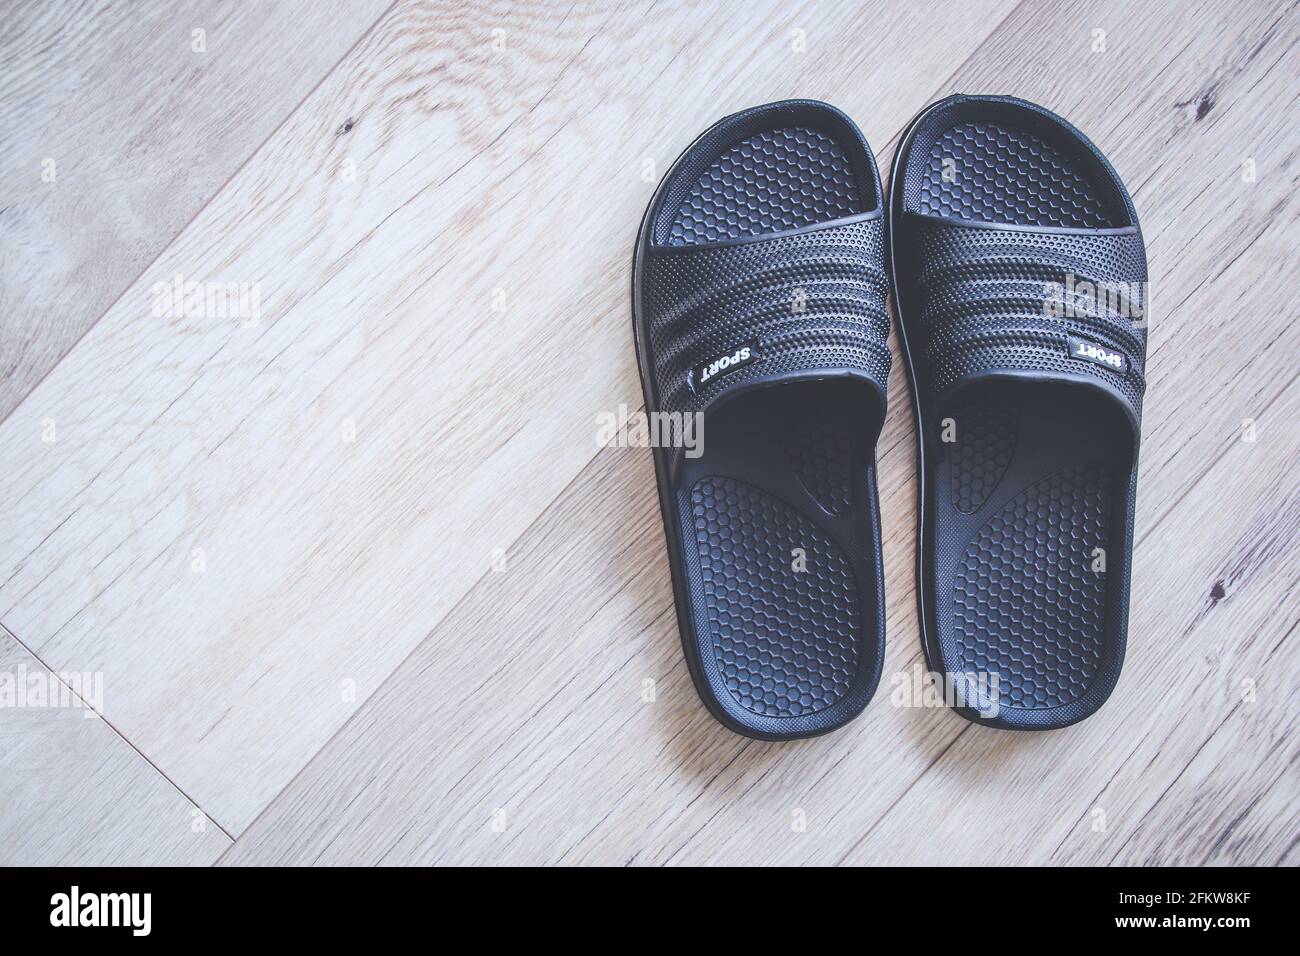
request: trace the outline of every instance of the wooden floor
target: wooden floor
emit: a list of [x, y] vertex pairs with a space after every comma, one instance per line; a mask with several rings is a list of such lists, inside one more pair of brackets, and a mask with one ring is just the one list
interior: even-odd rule
[[[1300, 863], [1300, 533], [1297, 249], [1300, 245], [1300, 10], [1291, 0], [909, 3], [443, 2], [224, 3], [182, 0], [168, 6], [15, 4], [0, 37], [0, 595], [0, 675], [101, 674], [100, 720], [74, 707], [0, 707], [0, 862], [9, 864], [848, 863]], [[734, 109], [796, 95], [828, 99], [857, 119], [886, 170], [902, 127], [928, 101], [954, 91], [1015, 93], [1063, 113], [1102, 146], [1131, 188], [1147, 238], [1154, 298], [1128, 659], [1117, 692], [1097, 716], [1065, 731], [1026, 736], [975, 727], [945, 709], [897, 706], [895, 687], [922, 667], [914, 601], [915, 435], [898, 358], [880, 453], [889, 650], [880, 691], [860, 720], [827, 737], [791, 744], [751, 742], [724, 731], [701, 707], [682, 660], [648, 451], [597, 447], [597, 415], [641, 402], [627, 299], [634, 232], [659, 175], [697, 132]], [[160, 285], [179, 281], [251, 283], [257, 307], [231, 316], [159, 308]]]

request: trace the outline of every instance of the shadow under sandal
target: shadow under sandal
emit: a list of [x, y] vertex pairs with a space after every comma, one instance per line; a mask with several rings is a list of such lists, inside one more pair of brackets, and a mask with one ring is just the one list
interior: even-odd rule
[[853, 122], [831, 106], [811, 101], [789, 101], [755, 108], [724, 119], [698, 138], [665, 176], [649, 206], [638, 237], [633, 278], [634, 327], [647, 410], [654, 415], [702, 417], [702, 454], [679, 447], [655, 447], [654, 457], [682, 641], [693, 682], [714, 717], [739, 734], [773, 740], [807, 737], [837, 728], [861, 712], [877, 686], [883, 657], [884, 615], [874, 448], [884, 416], [889, 363], [881, 190], [873, 156]]
[[1116, 684], [1125, 651], [1141, 405], [1144, 390], [1146, 253], [1131, 199], [1108, 161], [1078, 130], [1044, 108], [1012, 98], [955, 96], [936, 103], [912, 121], [895, 160], [891, 206], [891, 256], [900, 323], [919, 429], [920, 523], [918, 586], [923, 642], [931, 670], [946, 675], [959, 712], [976, 722], [1011, 729], [1053, 729], [1096, 713]]

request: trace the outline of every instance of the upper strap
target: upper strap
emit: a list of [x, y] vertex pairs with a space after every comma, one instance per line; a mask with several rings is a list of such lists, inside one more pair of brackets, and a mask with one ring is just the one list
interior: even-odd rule
[[870, 382], [878, 392], [883, 413], [890, 360], [888, 341], [887, 282], [883, 267], [883, 220], [878, 214], [753, 240], [700, 246], [650, 247], [646, 250], [642, 278], [643, 331], [659, 411], [699, 413], [734, 392], [769, 383], [845, 374]]
[[906, 213], [904, 230], [912, 270], [900, 278], [908, 306], [908, 335], [920, 338], [916, 373], [928, 407], [938, 412], [956, 390], [980, 378], [1012, 377], [1068, 381], [1096, 387], [1120, 404], [1137, 432], [1145, 386], [1147, 271], [1142, 237], [1137, 228], [1102, 230], [1018, 229]]

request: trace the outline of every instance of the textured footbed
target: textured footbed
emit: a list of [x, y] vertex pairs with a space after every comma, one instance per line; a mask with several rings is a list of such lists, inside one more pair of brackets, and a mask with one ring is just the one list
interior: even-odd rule
[[808, 127], [786, 127], [759, 132], [726, 149], [695, 182], [672, 216], [667, 245], [679, 246], [758, 236], [808, 226], [865, 211], [847, 152], [826, 132]]
[[864, 389], [852, 383], [817, 382], [775, 386], [736, 398], [709, 415], [702, 458], [683, 460], [678, 487], [678, 507], [696, 625], [695, 642], [706, 673], [730, 695], [729, 708], [767, 718], [810, 718], [842, 702], [862, 673], [878, 668], [877, 516], [872, 454], [862, 422], [875, 414]]
[[[770, 719], [795, 719], [788, 736], [802, 736], [835, 727], [821, 716], [878, 678], [880, 664], [879, 524], [871, 443], [883, 413], [866, 385], [845, 381], [813, 381], [770, 386], [734, 397], [708, 413], [702, 458], [681, 458], [674, 492], [698, 665], [730, 721], [746, 732]], [[660, 217], [659, 236], [663, 245], [682, 246], [756, 237], [791, 230], [869, 211], [863, 197], [876, 187], [858, 181], [854, 162], [831, 134], [808, 126], [761, 130], [724, 148]]]
[[935, 539], [936, 624], [947, 670], [962, 674], [995, 675], [1000, 707], [1036, 711], [1066, 707], [1086, 697], [1103, 665], [1113, 604], [1108, 581], [1120, 571], [1126, 556], [1111, 547], [1121, 534], [1124, 509], [1115, 507], [1125, 494], [1131, 461], [1113, 437], [1128, 427], [1104, 399], [1082, 398], [1068, 386], [986, 382], [969, 386], [940, 416], [940, 434], [951, 438], [933, 459], [931, 488]]
[[[1080, 394], [1079, 388], [1039, 383], [981, 382], [965, 387], [933, 414], [937, 453], [929, 457], [928, 504], [934, 542], [935, 622], [945, 670], [995, 681], [1001, 721], [1013, 726], [1036, 726], [1032, 712], [1076, 708], [1081, 716], [1096, 708], [1088, 698], [1122, 627], [1122, 594], [1108, 582], [1125, 579], [1128, 556], [1126, 520], [1132, 463], [1129, 425], [1107, 399]], [[1094, 162], [1033, 131], [1002, 122], [959, 122], [935, 136], [926, 151], [909, 159], [907, 206], [923, 214], [1016, 225], [1101, 228], [1122, 222], [1125, 214], [1117, 189], [1096, 175]]]
[[926, 174], [919, 179], [919, 196], [914, 207], [922, 214], [1007, 224], [1079, 228], [1103, 228], [1125, 217], [1125, 209], [1117, 192], [1066, 152], [1065, 144], [1053, 144], [1035, 132], [996, 122], [962, 122], [943, 131], [930, 146]]

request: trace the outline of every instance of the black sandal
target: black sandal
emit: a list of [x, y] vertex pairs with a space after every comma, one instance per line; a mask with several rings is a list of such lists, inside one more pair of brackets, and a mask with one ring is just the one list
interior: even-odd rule
[[1096, 712], [1114, 688], [1125, 652], [1137, 466], [1146, 346], [1146, 255], [1132, 200], [1109, 162], [1076, 128], [1040, 106], [1007, 97], [952, 96], [927, 108], [910, 124], [894, 162], [890, 216], [891, 267], [919, 434], [918, 592], [924, 645], [930, 669], [949, 678], [961, 714], [1002, 729], [1063, 728]]
[[881, 189], [874, 159], [858, 128], [839, 110], [810, 100], [761, 106], [726, 118], [698, 138], [665, 176], [646, 211], [637, 243], [633, 279], [633, 326], [648, 413], [703, 417], [703, 454], [656, 446], [654, 456], [682, 641], [690, 672], [704, 703], [719, 721], [740, 734], [775, 741], [832, 731], [860, 713], [875, 690], [883, 661], [884, 612], [874, 448], [885, 413], [889, 355]]

